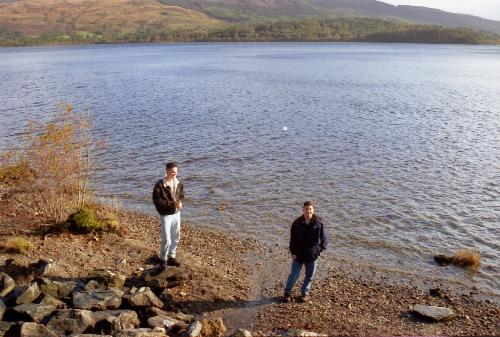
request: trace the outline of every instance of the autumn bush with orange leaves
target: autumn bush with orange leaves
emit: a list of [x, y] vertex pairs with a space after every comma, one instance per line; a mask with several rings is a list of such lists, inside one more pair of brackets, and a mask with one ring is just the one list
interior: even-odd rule
[[17, 194], [17, 201], [23, 207], [33, 212], [45, 221], [56, 223], [64, 223], [68, 216], [91, 202], [89, 186], [96, 153], [104, 148], [105, 143], [94, 138], [92, 132], [92, 126], [89, 113], [77, 113], [70, 104], [58, 103], [56, 111], [52, 119], [47, 124], [30, 120], [21, 146], [10, 150], [3, 153], [0, 171], [0, 181], [9, 185], [11, 189], [21, 192]]

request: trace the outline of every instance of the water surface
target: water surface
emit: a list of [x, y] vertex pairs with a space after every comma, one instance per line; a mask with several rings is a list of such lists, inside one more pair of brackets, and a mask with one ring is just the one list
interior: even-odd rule
[[[327, 257], [341, 256], [416, 275], [426, 274], [467, 285], [475, 285], [485, 292], [499, 294], [500, 150], [500, 47], [443, 45], [381, 44], [250, 43], [231, 44], [116, 45], [64, 47], [0, 48], [0, 146], [4, 147], [22, 133], [29, 118], [47, 120], [59, 100], [70, 102], [80, 111], [89, 110], [93, 116], [96, 134], [107, 140], [108, 146], [96, 173], [96, 187], [103, 198], [116, 197], [125, 206], [154, 214], [150, 196], [154, 183], [162, 174], [164, 161], [177, 160], [180, 164], [180, 175], [185, 181], [188, 198], [182, 218], [191, 223], [235, 232], [286, 247], [290, 223], [301, 213], [301, 203], [309, 198], [317, 202], [317, 213], [327, 222], [332, 243]], [[431, 260], [434, 253], [451, 254], [461, 248], [479, 250], [482, 256], [482, 268], [474, 276], [452, 267], [438, 268]], [[225, 205], [225, 211], [216, 210], [219, 205]]]

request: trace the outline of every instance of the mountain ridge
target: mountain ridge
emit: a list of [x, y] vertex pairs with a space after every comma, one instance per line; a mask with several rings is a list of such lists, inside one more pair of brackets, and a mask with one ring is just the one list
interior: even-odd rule
[[233, 14], [235, 9], [245, 12], [240, 17], [241, 21], [246, 21], [242, 16], [253, 14], [262, 18], [283, 15], [302, 19], [316, 18], [360, 16], [374, 18], [408, 21], [414, 23], [440, 25], [447, 27], [464, 27], [479, 30], [484, 30], [500, 34], [500, 21], [491, 20], [468, 14], [452, 13], [437, 9], [420, 6], [394, 5], [375, 0], [243, 0], [158, 0], [165, 4], [176, 4], [183, 7], [202, 9], [216, 17], [228, 20], [236, 18], [221, 15], [221, 13]]
[[[97, 43], [195, 41], [353, 41], [499, 44], [499, 33], [479, 32], [471, 30], [474, 22], [492, 23], [490, 31], [500, 30], [500, 22], [426, 8], [415, 11], [413, 6], [396, 6], [373, 0], [100, 0], [0, 0], [0, 45], [20, 45], [58, 43]], [[467, 26], [456, 23], [473, 20]], [[408, 7], [413, 9], [404, 11]]]

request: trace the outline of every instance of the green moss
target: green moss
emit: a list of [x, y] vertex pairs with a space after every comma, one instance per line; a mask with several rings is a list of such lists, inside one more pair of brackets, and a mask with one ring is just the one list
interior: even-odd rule
[[96, 212], [92, 209], [85, 207], [79, 209], [69, 217], [70, 229], [75, 231], [79, 233], [88, 233], [103, 229], [107, 225], [99, 220], [96, 215]]

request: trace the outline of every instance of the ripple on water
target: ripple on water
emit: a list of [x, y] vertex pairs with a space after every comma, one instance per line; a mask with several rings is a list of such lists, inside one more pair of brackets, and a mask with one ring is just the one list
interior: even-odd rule
[[[500, 169], [500, 94], [495, 75], [500, 72], [499, 49], [495, 47], [457, 47], [453, 63], [447, 62], [449, 55], [432, 46], [333, 44], [276, 44], [194, 45], [157, 45], [78, 47], [77, 58], [72, 48], [22, 49], [15, 53], [0, 50], [5, 67], [0, 67], [0, 77], [9, 83], [9, 90], [1, 90], [0, 139], [2, 148], [21, 131], [29, 118], [45, 121], [59, 99], [73, 103], [76, 108], [90, 109], [98, 136], [106, 139], [109, 148], [101, 157], [95, 182], [103, 196], [119, 196], [125, 205], [154, 213], [150, 200], [151, 186], [163, 173], [165, 160], [177, 160], [181, 165], [180, 176], [185, 182], [189, 200], [183, 216], [191, 222], [286, 244], [290, 224], [301, 211], [300, 205], [306, 198], [317, 202], [317, 211], [329, 225], [333, 247], [328, 256], [339, 254], [381, 266], [447, 277], [498, 293], [498, 231], [500, 183], [498, 176]], [[436, 268], [432, 261], [434, 252], [452, 253], [463, 247], [480, 250], [484, 267], [473, 278], [454, 268]], [[219, 203], [227, 206], [224, 212], [216, 210]], [[417, 58], [423, 53], [429, 57]]]

